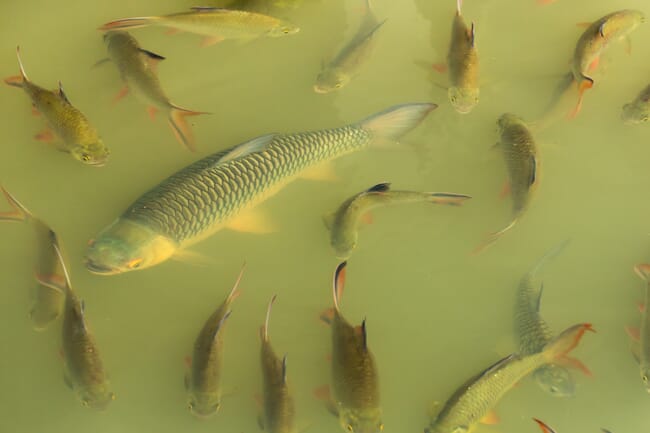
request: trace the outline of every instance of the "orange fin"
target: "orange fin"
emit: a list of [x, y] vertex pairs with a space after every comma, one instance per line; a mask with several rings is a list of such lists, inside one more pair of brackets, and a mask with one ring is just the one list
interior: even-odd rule
[[509, 182], [505, 182], [499, 194], [499, 198], [501, 199], [505, 199], [507, 197], [511, 194], [511, 186]]
[[324, 385], [318, 388], [317, 388], [313, 391], [313, 395], [319, 400], [324, 401], [331, 401], [331, 395], [330, 386], [328, 385]]
[[169, 115], [168, 121], [177, 140], [192, 152], [196, 151], [194, 139], [192, 132], [187, 122], [186, 117], [200, 115], [210, 113], [187, 110], [179, 107], [173, 106]]
[[334, 308], [337, 312], [339, 309], [339, 302], [343, 295], [346, 277], [346, 270], [347, 262], [344, 261], [338, 265], [335, 271], [333, 281], [333, 288]]
[[9, 212], [4, 212], [0, 213], [0, 221], [24, 221], [32, 216], [30, 212], [11, 194], [3, 187], [1, 185], [0, 188], [7, 201], [11, 206], [13, 210]]
[[112, 21], [104, 24], [97, 30], [106, 31], [124, 29], [141, 28], [152, 24], [152, 22], [157, 18], [153, 17], [136, 17], [132, 18], [128, 18]]
[[539, 426], [544, 433], [554, 433], [556, 432], [542, 421], [536, 418], [533, 418], [533, 419]]
[[53, 132], [51, 129], [47, 128], [35, 135], [34, 137], [37, 141], [41, 141], [46, 143], [50, 143], [54, 141], [55, 137]]
[[591, 22], [578, 22], [577, 24], [576, 22], [576, 26], [582, 28], [587, 28], [593, 23]]
[[640, 341], [640, 328], [638, 327], [627, 326], [626, 325], [625, 330], [629, 337], [634, 341]]
[[634, 271], [639, 277], [645, 281], [650, 281], [650, 264], [639, 264], [634, 267]]
[[585, 91], [588, 89], [593, 87], [593, 80], [585, 76], [578, 86], [578, 99], [577, 103], [575, 107], [569, 115], [569, 119], [574, 119], [578, 115], [581, 110], [582, 105]]
[[184, 364], [187, 368], [191, 368], [192, 364], [192, 358], [189, 356], [185, 356], [184, 359]]
[[209, 36], [204, 38], [201, 42], [200, 46], [202, 47], [206, 47], [214, 45], [223, 41], [224, 39], [223, 37], [217, 36]]
[[372, 214], [373, 213], [367, 212], [361, 216], [361, 221], [366, 224], [373, 224], [374, 220]]
[[558, 360], [558, 364], [581, 371], [585, 376], [589, 377], [593, 377], [593, 373], [591, 371], [583, 362], [576, 358], [567, 356], [566, 355]]
[[153, 106], [148, 106], [147, 108], [147, 112], [151, 121], [155, 121], [156, 114], [158, 113], [159, 109]]
[[35, 274], [35, 278], [38, 282], [40, 284], [47, 287], [63, 292], [66, 286], [66, 281], [64, 276], [56, 274], [45, 275], [43, 274]]
[[486, 425], [495, 425], [499, 423], [500, 421], [499, 417], [494, 410], [491, 410], [487, 412], [487, 413], [482, 419], [481, 417], [480, 423]]
[[568, 328], [558, 335], [545, 346], [544, 351], [550, 350], [551, 357], [558, 362], [562, 362], [572, 350], [576, 348], [584, 335], [587, 331], [596, 332], [590, 323], [581, 323]]
[[116, 95], [113, 99], [112, 103], [114, 104], [121, 100], [129, 93], [129, 89], [127, 85], [124, 85]]
[[23, 78], [19, 75], [15, 75], [17, 76], [11, 76], [4, 79], [4, 81], [7, 85], [15, 87], [22, 88], [23, 86]]
[[489, 234], [473, 251], [472, 249], [471, 255], [477, 255], [481, 253], [494, 244], [498, 240], [508, 231], [514, 227], [518, 219], [513, 219], [507, 226], [500, 230], [496, 232]]
[[332, 322], [334, 317], [334, 308], [329, 308], [319, 315], [320, 320], [326, 324], [331, 325]]
[[444, 63], [436, 63], [432, 65], [432, 69], [437, 72], [442, 74], [447, 73], [448, 69], [448, 65]]
[[643, 302], [639, 302], [637, 305], [638, 311], [642, 313], [646, 310], [646, 306], [645, 305]]

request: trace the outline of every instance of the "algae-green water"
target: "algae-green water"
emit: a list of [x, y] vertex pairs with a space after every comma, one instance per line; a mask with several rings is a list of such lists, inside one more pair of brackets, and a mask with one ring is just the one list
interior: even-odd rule
[[[648, 260], [649, 125], [624, 126], [620, 108], [648, 84], [650, 27], [646, 22], [631, 34], [631, 53], [618, 41], [607, 48], [578, 118], [535, 131], [541, 157], [540, 184], [530, 208], [515, 228], [481, 255], [470, 254], [487, 233], [500, 229], [510, 218], [510, 199], [498, 199], [507, 172], [500, 153], [491, 149], [497, 140], [496, 119], [508, 111], [534, 123], [564, 73], [582, 28], [578, 26], [618, 9], [635, 8], [650, 14], [647, 1], [560, 0], [544, 7], [531, 0], [465, 1], [464, 18], [475, 23], [481, 66], [481, 100], [469, 115], [456, 114], [446, 99], [446, 78], [420, 66], [445, 61], [455, 1], [373, 1], [376, 15], [387, 20], [365, 65], [349, 85], [334, 94], [318, 95], [311, 89], [320, 68], [355, 32], [361, 18], [361, 0], [305, 0], [295, 8], [278, 8], [276, 14], [301, 26], [300, 33], [282, 38], [222, 43], [202, 49], [197, 34], [166, 35], [162, 27], [132, 30], [142, 47], [167, 57], [159, 66], [160, 79], [171, 100], [182, 107], [212, 113], [190, 119], [199, 151], [193, 155], [177, 143], [163, 116], [151, 122], [142, 103], [131, 95], [112, 104], [122, 84], [114, 64], [92, 65], [106, 56], [99, 25], [118, 18], [173, 13], [198, 4], [185, 0], [96, 2], [67, 0], [57, 2], [3, 2], [0, 6], [0, 73], [5, 77], [19, 73], [14, 49], [19, 45], [27, 74], [37, 84], [52, 89], [61, 81], [70, 100], [95, 124], [112, 154], [105, 168], [88, 167], [32, 137], [43, 127], [22, 90], [5, 86], [0, 89], [0, 182], [58, 233], [67, 253], [73, 286], [85, 302], [86, 317], [94, 333], [117, 397], [103, 413], [84, 407], [64, 383], [60, 346], [60, 320], [41, 333], [33, 330], [28, 315], [37, 250], [28, 224], [0, 224], [0, 319], [0, 432], [258, 432], [255, 396], [261, 392], [258, 333], [270, 297], [277, 295], [269, 332], [276, 351], [288, 355], [288, 376], [297, 404], [297, 429], [316, 433], [342, 431], [337, 421], [313, 395], [313, 389], [330, 382], [330, 334], [317, 316], [332, 304], [331, 277], [337, 263], [322, 218], [348, 197], [379, 182], [391, 182], [394, 188], [464, 193], [474, 197], [459, 208], [420, 204], [380, 209], [361, 231], [359, 244], [350, 259], [342, 312], [352, 324], [367, 319], [368, 341], [379, 368], [385, 432], [422, 432], [433, 401], [445, 401], [465, 380], [514, 350], [512, 314], [517, 281], [544, 252], [568, 238], [571, 245], [543, 271], [542, 314], [556, 332], [578, 322], [591, 322], [598, 333], [587, 335], [574, 354], [593, 370], [593, 378], [575, 374], [578, 389], [572, 398], [555, 398], [541, 391], [530, 378], [521, 382], [497, 405], [500, 425], [478, 427], [477, 432], [536, 432], [535, 416], [562, 432], [597, 432], [602, 426], [616, 433], [642, 432], [649, 427], [650, 396], [645, 392], [624, 326], [638, 325], [643, 283], [631, 272], [634, 265]], [[377, 146], [334, 161], [336, 181], [297, 180], [257, 208], [277, 229], [266, 235], [223, 230], [190, 249], [203, 259], [166, 262], [149, 269], [112, 276], [91, 275], [82, 264], [86, 243], [144, 192], [191, 161], [260, 135], [330, 128], [357, 121], [396, 103], [434, 101], [440, 107], [398, 145]], [[248, 264], [226, 329], [223, 388], [227, 395], [218, 414], [207, 420], [196, 420], [187, 409], [184, 360], [205, 320], [227, 295], [244, 261]]]

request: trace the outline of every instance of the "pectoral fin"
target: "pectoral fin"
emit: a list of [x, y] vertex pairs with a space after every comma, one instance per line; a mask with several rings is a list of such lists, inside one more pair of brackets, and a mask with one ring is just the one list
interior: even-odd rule
[[73, 384], [70, 378], [67, 373], [64, 373], [63, 376], [63, 380], [66, 386], [71, 390], [73, 390], [74, 389]]
[[319, 181], [326, 181], [333, 182], [339, 180], [338, 177], [331, 164], [326, 163], [324, 164], [320, 164], [314, 167], [308, 169], [302, 172], [299, 177], [303, 179]]
[[221, 164], [264, 150], [273, 140], [276, 134], [268, 134], [253, 139], [238, 145], [232, 148], [219, 159], [217, 163]]
[[227, 224], [225, 227], [233, 231], [261, 234], [266, 234], [278, 231], [277, 227], [262, 213], [258, 210], [249, 210], [238, 215]]
[[490, 410], [480, 421], [482, 424], [487, 425], [493, 425], [498, 424], [500, 420], [498, 415], [497, 414], [494, 410]]

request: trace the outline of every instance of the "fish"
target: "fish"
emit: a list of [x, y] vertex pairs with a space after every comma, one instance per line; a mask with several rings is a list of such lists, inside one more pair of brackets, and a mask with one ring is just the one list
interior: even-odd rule
[[58, 246], [54, 245], [55, 251], [62, 266], [65, 280], [65, 301], [62, 330], [62, 352], [65, 366], [64, 381], [77, 395], [83, 406], [99, 410], [105, 410], [116, 397], [115, 393], [111, 389], [111, 385], [93, 334], [89, 328], [85, 313], [85, 304], [73, 291], [69, 275], [61, 252]]
[[188, 408], [193, 415], [199, 418], [207, 418], [217, 413], [221, 406], [223, 394], [221, 387], [223, 347], [223, 338], [224, 324], [231, 314], [231, 304], [239, 295], [238, 287], [244, 272], [243, 266], [238, 277], [230, 292], [222, 304], [212, 313], [203, 326], [194, 343], [192, 359], [188, 361], [189, 369], [185, 376], [185, 387], [188, 394]]
[[340, 425], [346, 432], [355, 433], [375, 433], [383, 431], [382, 412], [380, 398], [379, 378], [375, 358], [368, 346], [366, 319], [363, 320], [360, 326], [353, 326], [343, 317], [340, 311], [340, 301], [344, 290], [347, 262], [342, 262], [337, 267], [334, 273], [332, 290], [334, 305], [333, 309], [329, 310], [322, 317], [331, 327], [332, 346], [331, 367], [332, 392], [330, 395], [329, 386], [317, 392], [317, 395], [326, 402], [330, 412], [339, 418]]
[[456, 0], [457, 7], [452, 26], [451, 39], [447, 59], [449, 70], [450, 87], [448, 89], [448, 98], [451, 104], [458, 113], [466, 114], [472, 111], [479, 101], [480, 88], [479, 83], [479, 61], [478, 52], [475, 41], [475, 25], [472, 21], [470, 28], [467, 26], [461, 13], [462, 0]]
[[630, 125], [643, 123], [647, 122], [650, 114], [650, 85], [648, 85], [640, 92], [632, 102], [625, 104], [622, 108], [621, 118], [624, 123]]
[[597, 67], [602, 53], [609, 45], [613, 41], [627, 38], [629, 34], [645, 21], [645, 15], [640, 11], [627, 9], [614, 12], [604, 16], [590, 24], [577, 41], [571, 63], [571, 75], [578, 89], [578, 102], [569, 117], [574, 117], [580, 112], [585, 91], [593, 86], [594, 80], [588, 74]]
[[375, 36], [386, 20], [379, 21], [375, 15], [371, 5], [370, 0], [363, 0], [365, 4], [365, 15], [359, 27], [354, 35], [329, 62], [323, 64], [314, 84], [313, 88], [316, 93], [324, 94], [339, 90], [348, 84], [356, 76], [363, 65], [370, 56], [375, 46]]
[[173, 256], [183, 257], [184, 249], [226, 227], [237, 230], [262, 232], [270, 230], [252, 214], [252, 208], [274, 194], [296, 177], [330, 160], [377, 143], [396, 140], [420, 123], [437, 105], [426, 103], [417, 103], [391, 107], [360, 122], [337, 128], [308, 132], [266, 135], [204, 158], [182, 169], [150, 190], [138, 199], [119, 217], [90, 241], [85, 256], [85, 265], [90, 272], [103, 275], [109, 275], [148, 268], [163, 262]]
[[16, 221], [27, 222], [34, 229], [39, 257], [36, 264], [35, 273], [37, 284], [35, 288], [33, 302], [29, 312], [29, 316], [36, 331], [43, 331], [61, 315], [63, 308], [65, 296], [65, 282], [63, 274], [63, 266], [54, 247], [61, 248], [57, 235], [46, 223], [33, 215], [30, 211], [2, 186], [0, 186], [1, 191], [14, 211], [0, 213], [0, 221]]
[[638, 341], [633, 342], [632, 347], [632, 352], [639, 365], [640, 377], [647, 392], [650, 393], [650, 312], [647, 311], [650, 307], [650, 264], [638, 264], [634, 269], [637, 274], [646, 282], [645, 293], [644, 307], [641, 312], [641, 322], [638, 335]]
[[201, 46], [209, 46], [228, 39], [251, 39], [261, 37], [279, 37], [298, 33], [300, 28], [290, 23], [271, 16], [253, 12], [211, 7], [193, 7], [188, 11], [161, 16], [137, 17], [127, 18], [109, 22], [100, 27], [99, 30], [105, 31], [140, 28], [150, 26], [162, 26], [171, 28], [172, 32], [185, 31], [205, 36]]
[[396, 204], [427, 202], [446, 205], [460, 205], [471, 197], [467, 195], [443, 192], [423, 192], [391, 190], [390, 183], [379, 183], [360, 193], [356, 194], [343, 202], [336, 211], [324, 217], [325, 226], [330, 230], [330, 243], [334, 250], [337, 257], [342, 260], [347, 260], [356, 247], [358, 240], [358, 230], [361, 220], [367, 216], [372, 209], [384, 206]]
[[98, 167], [105, 165], [110, 153], [96, 129], [90, 122], [83, 113], [71, 104], [60, 81], [57, 90], [51, 91], [43, 88], [31, 82], [26, 75], [20, 56], [20, 48], [16, 47], [16, 53], [20, 71], [20, 75], [6, 78], [5, 83], [10, 86], [20, 88], [29, 96], [33, 107], [45, 119], [47, 126], [43, 131], [35, 136], [38, 141], [51, 142], [58, 136], [62, 143], [55, 143], [58, 149], [69, 154], [75, 159], [87, 165]]
[[268, 305], [265, 323], [260, 330], [261, 344], [260, 357], [263, 380], [263, 415], [259, 417], [258, 423], [262, 429], [270, 433], [292, 433], [296, 431], [294, 426], [295, 406], [287, 381], [287, 355], [281, 359], [277, 356], [271, 344], [268, 334], [269, 321], [272, 306], [276, 299], [274, 295]]
[[504, 188], [504, 194], [510, 193], [512, 200], [512, 214], [510, 223], [502, 229], [489, 235], [486, 240], [475, 249], [473, 253], [479, 253], [497, 241], [503, 234], [512, 229], [527, 209], [531, 200], [533, 193], [539, 182], [539, 172], [540, 164], [536, 141], [523, 119], [513, 114], [505, 113], [497, 121], [500, 141], [494, 146], [502, 151], [507, 166], [509, 181]]
[[122, 99], [130, 90], [140, 99], [148, 105], [148, 111], [153, 119], [157, 111], [163, 112], [167, 117], [170, 126], [175, 136], [179, 142], [191, 151], [196, 151], [195, 142], [192, 132], [185, 117], [210, 113], [190, 110], [178, 106], [171, 102], [162, 88], [157, 73], [157, 66], [159, 62], [165, 59], [163, 56], [141, 48], [136, 39], [128, 33], [123, 31], [109, 31], [104, 34], [104, 40], [106, 44], [110, 60], [117, 66], [124, 84], [123, 88], [115, 99]]
[[[546, 252], [521, 279], [518, 286], [515, 305], [514, 320], [515, 335], [517, 341], [518, 353], [525, 355], [531, 355], [543, 350], [544, 346], [554, 337], [549, 325], [540, 314], [540, 308], [543, 286], [538, 289], [533, 285], [538, 274], [546, 263], [557, 256], [567, 245], [569, 241], [564, 241], [559, 245]], [[556, 397], [572, 397], [575, 392], [575, 379], [567, 367], [571, 366], [579, 369], [587, 375], [591, 375], [589, 369], [577, 359], [565, 356], [562, 360], [565, 364], [552, 363], [541, 366], [531, 374], [541, 389]]]
[[577, 346], [584, 334], [588, 331], [595, 332], [591, 324], [587, 323], [582, 323], [571, 326], [546, 344], [542, 351], [529, 355], [514, 353], [505, 357], [483, 371], [469, 379], [454, 392], [437, 414], [433, 416], [429, 426], [424, 429], [425, 433], [454, 433], [471, 431], [484, 417], [488, 416], [500, 400], [514, 385], [541, 366], [550, 362], [555, 362], [565, 356]]
[[541, 429], [543, 433], [556, 433], [555, 430], [548, 426], [547, 424], [540, 420], [536, 418], [533, 418], [533, 422], [534, 421], [538, 424]]

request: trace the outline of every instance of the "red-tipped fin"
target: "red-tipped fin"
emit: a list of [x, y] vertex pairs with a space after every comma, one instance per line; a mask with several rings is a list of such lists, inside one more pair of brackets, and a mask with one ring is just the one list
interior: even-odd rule
[[582, 105], [584, 97], [584, 94], [586, 90], [593, 87], [593, 79], [588, 77], [584, 77], [578, 85], [578, 100], [575, 107], [571, 112], [568, 117], [571, 119], [575, 118], [581, 110]]
[[599, 65], [600, 61], [600, 57], [598, 56], [594, 58], [594, 60], [589, 64], [588, 69], [588, 71], [594, 71]]
[[344, 261], [338, 265], [334, 273], [333, 284], [333, 293], [334, 307], [336, 311], [339, 311], [339, 303], [342, 296], [345, 284], [346, 274], [346, 270], [347, 262]]
[[152, 21], [156, 20], [159, 17], [134, 17], [132, 18], [127, 18], [113, 21], [106, 23], [98, 28], [98, 30], [105, 31], [124, 29], [128, 29], [139, 28], [147, 26], [152, 24]]
[[476, 255], [481, 253], [494, 244], [504, 234], [515, 226], [517, 219], [513, 219], [507, 226], [500, 230], [496, 232], [489, 234], [484, 241], [475, 248], [471, 253], [471, 255]]
[[584, 335], [587, 331], [594, 332], [593, 326], [589, 323], [583, 323], [581, 324], [574, 325], [564, 331], [548, 343], [544, 348], [543, 352], [553, 361], [559, 361], [574, 349], [575, 349]]
[[192, 152], [196, 151], [194, 138], [190, 127], [187, 122], [186, 117], [200, 115], [210, 113], [187, 110], [179, 107], [173, 106], [169, 115], [168, 121], [177, 140]]
[[433, 110], [438, 107], [436, 104], [428, 103], [411, 103], [391, 107], [379, 113], [373, 115], [360, 122], [359, 126], [372, 134], [376, 141], [388, 140], [389, 141], [396, 141], [419, 124]]
[[486, 425], [495, 425], [499, 423], [500, 419], [498, 415], [495, 410], [490, 410], [481, 418], [480, 423]]
[[156, 115], [159, 111], [159, 110], [157, 107], [153, 106], [148, 106], [147, 108], [147, 112], [149, 117], [151, 121], [155, 121]]
[[4, 81], [7, 85], [15, 87], [22, 88], [24, 82], [22, 77], [20, 76], [11, 76], [6, 78], [5, 77]]
[[9, 204], [13, 209], [11, 212], [0, 213], [0, 221], [24, 221], [33, 216], [26, 207], [22, 205], [19, 201], [2, 186], [0, 186], [0, 190], [1, 190], [6, 199]]
[[129, 87], [125, 84], [116, 95], [113, 99], [112, 103], [114, 104], [118, 102], [124, 98], [129, 92]]
[[505, 182], [499, 194], [499, 198], [501, 199], [505, 199], [507, 197], [511, 194], [511, 186], [509, 182]]
[[35, 135], [34, 138], [38, 141], [40, 141], [46, 143], [51, 143], [55, 140], [55, 136], [52, 130], [47, 127], [45, 129]]
[[439, 73], [443, 74], [447, 73], [448, 69], [448, 67], [446, 63], [435, 63], [431, 66], [433, 70]]
[[542, 421], [536, 418], [533, 418], [533, 419], [539, 426], [544, 433], [555, 433], [555, 431], [550, 427]]
[[591, 371], [583, 362], [576, 358], [568, 356], [565, 356], [557, 361], [558, 364], [569, 368], [575, 369], [579, 371], [588, 377], [593, 377], [593, 373]]
[[183, 360], [184, 365], [188, 368], [191, 368], [192, 364], [192, 358], [189, 356], [185, 356]]

